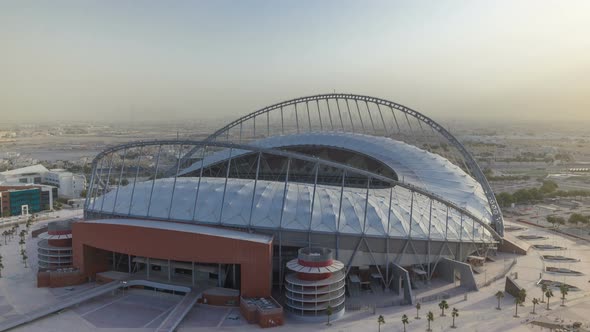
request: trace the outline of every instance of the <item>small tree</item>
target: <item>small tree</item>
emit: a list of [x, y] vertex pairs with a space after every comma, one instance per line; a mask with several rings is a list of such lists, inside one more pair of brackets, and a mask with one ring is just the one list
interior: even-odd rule
[[327, 308], [326, 307], [326, 312], [328, 319], [328, 321], [326, 325], [331, 326], [330, 319], [330, 318], [333, 313], [333, 309], [329, 304]]
[[542, 284], [542, 298], [540, 302], [543, 303], [545, 303], [544, 298], [546, 291], [547, 293], [548, 288], [547, 284]]
[[385, 324], [385, 321], [383, 316], [381, 315], [379, 315], [378, 320], [378, 326], [379, 332], [380, 332], [380, 328], [382, 324]]
[[452, 310], [452, 317], [453, 321], [452, 322], [452, 326], [450, 327], [455, 328], [456, 328], [455, 322], [455, 318], [459, 316], [459, 312], [458, 309], [454, 308]]
[[449, 306], [446, 300], [442, 300], [439, 304], [439, 308], [441, 309], [441, 316], [445, 316], [444, 310], [449, 308]]
[[532, 314], [535, 314], [535, 310], [537, 303], [538, 305], [540, 301], [538, 300], [540, 299], [534, 298], [532, 300], [533, 305], [533, 309]]
[[416, 315], [415, 319], [421, 319], [419, 315], [419, 312], [421, 308], [421, 304], [418, 302], [415, 307], [417, 311], [417, 315]]
[[553, 297], [553, 293], [551, 289], [548, 289], [545, 293], [545, 295], [547, 299], [547, 310], [552, 310], [549, 307], [550, 298]]
[[568, 293], [569, 287], [565, 284], [562, 283], [560, 286], [560, 292], [562, 296], [561, 298], [562, 302], [561, 306], [565, 306], [565, 303], [566, 295], [568, 295]]
[[520, 305], [523, 307], [526, 299], [526, 290], [524, 288], [519, 291], [518, 296], [520, 300]]
[[403, 323], [404, 332], [406, 332], [406, 325], [409, 324], [408, 316], [405, 313], [402, 317], [402, 325]]
[[431, 327], [431, 323], [434, 319], [434, 315], [430, 310], [427, 314], [428, 327], [427, 331], [432, 331]]
[[502, 310], [501, 309], [500, 303], [502, 298], [504, 298], [504, 292], [500, 291], [498, 291], [495, 295], [496, 299], [497, 297], [498, 304], [496, 309], [498, 310]]
[[28, 266], [27, 267], [27, 262], [28, 256], [25, 254], [27, 253], [23, 254], [22, 259], [23, 259], [24, 267], [27, 268]]
[[0, 278], [1, 276], [1, 272], [4, 267], [2, 260], [2, 256], [0, 254]]

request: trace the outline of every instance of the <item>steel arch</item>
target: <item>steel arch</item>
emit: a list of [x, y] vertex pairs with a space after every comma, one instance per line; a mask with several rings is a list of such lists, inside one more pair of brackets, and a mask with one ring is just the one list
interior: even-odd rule
[[[361, 95], [331, 93], [333, 94], [322, 94], [292, 99], [268, 106], [241, 117], [221, 128], [205, 139], [205, 141], [217, 141], [225, 134], [229, 141], [229, 130], [240, 125], [245, 122], [252, 119], [275, 110], [281, 110], [281, 114], [284, 108], [291, 105], [304, 104], [308, 105], [311, 102], [318, 102], [322, 100], [341, 100], [359, 102], [359, 101], [389, 107], [412, 117], [425, 124], [438, 133], [459, 151], [468, 169], [474, 177], [481, 185], [489, 204], [492, 214], [494, 228], [502, 236], [504, 235], [503, 216], [492, 189], [483, 172], [476, 161], [463, 144], [446, 129], [431, 118], [421, 113], [401, 104], [379, 98]], [[372, 134], [377, 135], [374, 125]], [[299, 123], [297, 123], [297, 130], [299, 133]], [[297, 109], [295, 108], [295, 114], [297, 117]], [[362, 125], [362, 117], [359, 116]], [[399, 130], [399, 124], [395, 121]], [[188, 155], [195, 152], [191, 151]], [[342, 116], [339, 121], [342, 122]], [[256, 124], [254, 121], [254, 129]]]
[[[477, 217], [471, 212], [444, 198], [427, 190], [408, 183], [402, 182], [377, 174], [364, 170], [359, 169], [346, 165], [295, 152], [260, 147], [250, 145], [221, 142], [186, 140], [155, 140], [153, 141], [137, 141], [110, 147], [99, 153], [92, 161], [92, 170], [91, 185], [89, 191], [92, 200], [93, 196], [93, 192], [99, 193], [94, 186], [104, 186], [108, 185], [101, 181], [100, 176], [96, 182], [95, 176], [99, 162], [113, 154], [119, 151], [126, 151], [132, 148], [142, 148], [152, 146], [172, 146], [193, 146], [193, 150], [197, 150], [206, 147], [211, 147], [238, 150], [246, 150], [256, 154], [261, 153], [306, 161], [319, 165], [327, 166], [362, 175], [370, 179], [378, 180], [392, 185], [401, 187], [413, 193], [417, 193], [457, 211], [462, 215], [468, 217], [490, 232], [495, 239], [501, 240], [501, 235], [483, 220]], [[87, 200], [85, 209], [91, 211], [95, 208], [90, 209], [90, 200]]]

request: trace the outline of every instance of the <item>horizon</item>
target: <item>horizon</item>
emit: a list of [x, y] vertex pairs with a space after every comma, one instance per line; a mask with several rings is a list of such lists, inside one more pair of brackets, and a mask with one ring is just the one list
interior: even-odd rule
[[263, 1], [177, 2], [166, 4], [148, 1], [140, 3], [59, 1], [48, 3], [18, 1], [3, 3], [0, 13], [0, 37], [4, 40], [0, 82], [0, 117], [4, 123], [59, 121], [125, 122], [144, 121], [171, 121], [232, 119], [283, 100], [333, 91], [369, 95], [398, 102], [440, 121], [532, 122], [590, 123], [590, 100], [586, 95], [590, 82], [590, 23], [585, 14], [590, 11], [590, 2], [508, 1], [489, 3], [461, 1], [434, 3], [406, 1], [342, 2], [338, 1], [285, 3]]

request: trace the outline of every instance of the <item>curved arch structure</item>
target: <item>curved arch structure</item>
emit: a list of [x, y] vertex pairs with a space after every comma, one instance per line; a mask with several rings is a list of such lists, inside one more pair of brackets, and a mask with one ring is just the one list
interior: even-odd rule
[[[369, 135], [391, 137], [416, 145], [422, 144], [423, 147], [450, 160], [474, 177], [480, 184], [486, 196], [492, 215], [493, 226], [499, 234], [503, 236], [504, 231], [502, 214], [492, 189], [478, 164], [466, 148], [449, 131], [429, 117], [401, 104], [375, 97], [351, 94], [338, 94], [334, 93], [309, 96], [293, 99], [268, 106], [244, 116], [224, 126], [208, 137], [206, 141], [248, 142], [265, 137], [295, 133], [326, 131], [344, 131]], [[452, 147], [454, 156], [448, 152], [448, 147]]]
[[[293, 219], [293, 230], [328, 232], [342, 232], [359, 235], [366, 234], [368, 229], [372, 236], [417, 237], [427, 239], [432, 235], [433, 210], [439, 223], [437, 232], [443, 239], [460, 241], [469, 237], [470, 241], [487, 242], [502, 238], [485, 220], [459, 205], [423, 188], [349, 166], [297, 153], [248, 145], [217, 142], [205, 142], [185, 140], [135, 142], [112, 147], [100, 153], [93, 161], [93, 172], [85, 212], [94, 214], [171, 220], [176, 221], [224, 225], [224, 209], [230, 210], [231, 202], [228, 196], [235, 192], [248, 192], [243, 196], [234, 196], [235, 204], [250, 196], [251, 202], [246, 222], [243, 214], [226, 223], [231, 227], [254, 228], [252, 222], [258, 206], [263, 210], [269, 206], [268, 198], [283, 200], [273, 215], [265, 215], [261, 220], [279, 220], [279, 224], [257, 225], [263, 228], [282, 228], [289, 195], [304, 192], [302, 197], [298, 196], [295, 209], [299, 213]], [[317, 173], [320, 167], [337, 168], [344, 178], [348, 174], [364, 177], [366, 189], [326, 186], [318, 187], [317, 183], [297, 185], [289, 183], [289, 170], [287, 169], [282, 181], [266, 181], [255, 179], [206, 178], [202, 176], [191, 178], [175, 176], [171, 178], [159, 178], [159, 170], [163, 168], [164, 151], [173, 151], [172, 158], [184, 155], [183, 150], [201, 150], [201, 170], [206, 168], [205, 162], [210, 156], [203, 153], [209, 149], [214, 157], [222, 148], [230, 154], [224, 159], [229, 166], [240, 154], [253, 153], [258, 154], [257, 165], [265, 155], [284, 157], [289, 163], [296, 161], [309, 163]], [[137, 165], [131, 166], [128, 157], [134, 149], [144, 150], [148, 148], [156, 148], [158, 154], [149, 159], [155, 162], [148, 181], [138, 181], [140, 171], [141, 155], [134, 161]], [[197, 218], [199, 204], [208, 205], [220, 202], [214, 212], [219, 218]], [[338, 217], [343, 209], [351, 211], [355, 221], [345, 225], [336, 225], [334, 217]], [[414, 214], [414, 200], [423, 199], [428, 203], [420, 209], [430, 206], [430, 213]], [[371, 184], [376, 180], [391, 184], [389, 189], [374, 189]], [[329, 209], [322, 208], [322, 198], [325, 205], [340, 196], [340, 204]], [[409, 210], [401, 211], [393, 207], [402, 207], [404, 200]], [[399, 229], [391, 224], [392, 218], [398, 221]], [[124, 184], [123, 179], [133, 178], [133, 183]], [[199, 201], [200, 194], [213, 199]], [[304, 218], [299, 214], [308, 204]], [[180, 168], [175, 159], [168, 161]], [[316, 218], [318, 228], [314, 230], [314, 218]], [[263, 195], [269, 191], [274, 191], [273, 195]], [[398, 205], [391, 203], [397, 198]], [[235, 211], [228, 215], [236, 216]], [[375, 227], [370, 226], [373, 219]], [[421, 220], [427, 217], [431, 220]]]

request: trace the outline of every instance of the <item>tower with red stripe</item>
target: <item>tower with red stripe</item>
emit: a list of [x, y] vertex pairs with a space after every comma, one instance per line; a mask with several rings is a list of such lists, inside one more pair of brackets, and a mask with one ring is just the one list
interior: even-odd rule
[[326, 318], [326, 311], [328, 307], [332, 307], [332, 318], [336, 319], [342, 316], [344, 312], [345, 292], [345, 278], [344, 263], [333, 259], [333, 251], [326, 248], [301, 248], [298, 253], [298, 257], [288, 262], [286, 267], [292, 272], [286, 276], [286, 307], [293, 315], [308, 319], [317, 319], [321, 320]]

